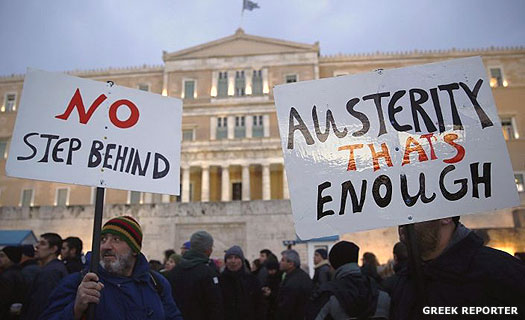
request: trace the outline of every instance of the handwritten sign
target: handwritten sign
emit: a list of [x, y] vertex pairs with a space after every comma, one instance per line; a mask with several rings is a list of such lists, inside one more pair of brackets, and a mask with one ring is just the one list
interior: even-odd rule
[[25, 78], [22, 96], [13, 134], [6, 168], [7, 176], [137, 191], [171, 194], [179, 194], [180, 151], [182, 104], [180, 100], [146, 92], [56, 73], [33, 70], [29, 70]]
[[470, 213], [477, 213], [519, 205], [519, 201], [509, 158], [492, 94], [481, 59], [476, 57], [391, 70], [380, 70], [366, 74], [340, 77], [275, 86], [274, 91], [285, 163], [296, 230], [300, 238], [305, 239], [424, 221]]

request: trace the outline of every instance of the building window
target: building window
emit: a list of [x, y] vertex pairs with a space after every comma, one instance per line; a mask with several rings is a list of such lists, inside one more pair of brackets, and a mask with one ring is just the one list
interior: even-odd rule
[[25, 189], [23, 190], [22, 191], [21, 198], [21, 202], [20, 202], [22, 207], [28, 207], [33, 206], [34, 195], [33, 194], [33, 189]]
[[128, 204], [140, 204], [143, 202], [142, 197], [142, 193], [137, 191], [129, 191], [128, 200]]
[[228, 92], [228, 73], [226, 72], [219, 72], [218, 85], [218, 97], [226, 97]]
[[285, 79], [286, 83], [292, 83], [297, 82], [297, 75], [295, 74], [291, 74], [293, 75], [286, 75]]
[[217, 120], [217, 124], [216, 139], [218, 140], [223, 139], [227, 139], [228, 135], [228, 130], [227, 125], [228, 125], [227, 121], [227, 117], [219, 117]]
[[8, 139], [0, 139], [0, 160], [2, 159], [6, 159], [8, 154], [7, 151]]
[[252, 128], [252, 137], [263, 137], [264, 135], [263, 116], [261, 115], [254, 115], [252, 119], [253, 123]]
[[263, 86], [262, 71], [260, 70], [255, 70], [253, 71], [252, 80], [252, 95], [262, 95], [263, 93]]
[[149, 91], [149, 84], [139, 84], [138, 87], [139, 90], [145, 91]]
[[67, 206], [69, 202], [69, 189], [67, 188], [59, 188], [56, 190], [56, 194], [55, 205], [58, 206]]
[[245, 76], [244, 71], [236, 71], [235, 84], [235, 96], [244, 96], [245, 94]]
[[234, 137], [237, 138], [245, 138], [246, 136], [245, 117], [243, 116], [236, 116], [235, 119], [235, 126]]
[[501, 117], [501, 123], [503, 134], [505, 140], [513, 140], [517, 138], [517, 133], [515, 129], [513, 117]]
[[15, 107], [16, 99], [16, 94], [14, 93], [9, 93], [5, 95], [5, 98], [4, 105], [1, 110], [3, 112], [9, 112], [16, 111], [16, 105]]
[[501, 68], [490, 68], [490, 86], [493, 87], [499, 87], [504, 86], [504, 81]]
[[522, 173], [514, 173], [515, 181], [517, 188], [518, 192], [524, 192], [525, 190], [524, 174]]
[[185, 80], [184, 83], [184, 94], [183, 98], [186, 99], [194, 99], [195, 97], [195, 81], [193, 80]]
[[232, 183], [232, 199], [233, 201], [238, 200], [242, 200], [242, 183], [240, 182], [236, 182]]
[[193, 141], [194, 139], [194, 130], [192, 129], [183, 129], [182, 136], [182, 140], [185, 141]]

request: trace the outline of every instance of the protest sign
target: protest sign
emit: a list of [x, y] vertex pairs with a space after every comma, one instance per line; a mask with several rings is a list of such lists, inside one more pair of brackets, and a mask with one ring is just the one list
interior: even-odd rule
[[305, 239], [418, 222], [515, 206], [519, 204], [514, 178], [499, 119], [481, 58], [475, 57], [391, 70], [379, 70], [365, 74], [324, 79], [276, 86], [274, 92], [286, 170], [296, 231], [301, 239]]
[[181, 100], [123, 87], [57, 73], [29, 70], [25, 77], [22, 95], [11, 143], [6, 169], [7, 176], [100, 187], [179, 195], [179, 182], [182, 104]]

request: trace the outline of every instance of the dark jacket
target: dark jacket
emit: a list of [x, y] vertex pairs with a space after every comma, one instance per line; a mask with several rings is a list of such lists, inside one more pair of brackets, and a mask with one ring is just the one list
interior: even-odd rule
[[171, 285], [173, 297], [180, 309], [185, 320], [199, 320], [204, 319], [223, 320], [223, 304], [221, 291], [219, 285], [218, 274], [208, 264], [209, 259], [206, 255], [190, 250], [184, 254], [182, 260], [166, 275]]
[[41, 270], [35, 277], [30, 287], [23, 305], [21, 320], [36, 320], [44, 310], [48, 302], [50, 295], [64, 277], [68, 275], [67, 271], [63, 263], [59, 259], [54, 259], [40, 269]]
[[[424, 281], [424, 295], [419, 295], [416, 290], [414, 278], [410, 269], [400, 275], [400, 280], [393, 293], [392, 300], [391, 319], [421, 319], [422, 306], [436, 306], [462, 307], [480, 306], [484, 307], [511, 306], [518, 307], [519, 318], [525, 316], [525, 264], [521, 261], [504, 252], [484, 246], [481, 238], [460, 224], [456, 230], [449, 245], [443, 253], [434, 260], [423, 263], [422, 270]], [[480, 319], [512, 318], [512, 315], [485, 315], [481, 314], [473, 317]], [[463, 319], [464, 315], [460, 314], [456, 316], [450, 314], [446, 319]], [[443, 319], [443, 315], [426, 316], [426, 319]], [[419, 300], [419, 307], [415, 302]]]
[[390, 299], [385, 292], [378, 290], [378, 286], [375, 280], [369, 277], [362, 275], [361, 271], [357, 263], [349, 263], [340, 267], [336, 270], [335, 279], [323, 285], [313, 293], [307, 311], [306, 319], [319, 320], [329, 319], [340, 320], [352, 318], [363, 319], [367, 319], [373, 316], [377, 318], [388, 318]]
[[[158, 273], [151, 273], [148, 263], [144, 255], [140, 254], [130, 277], [115, 276], [110, 274], [100, 266], [98, 272], [99, 279], [104, 285], [101, 294], [100, 300], [95, 309], [95, 319], [130, 320], [137, 319], [175, 319], [182, 320], [181, 314], [173, 300], [169, 283]], [[73, 311], [77, 290], [85, 272], [68, 275], [54, 291], [49, 304], [40, 319], [44, 320], [48, 319], [59, 320], [73, 319]]]
[[269, 273], [266, 279], [266, 282], [263, 287], [267, 287], [271, 290], [269, 296], [264, 297], [266, 310], [266, 319], [271, 320], [275, 320], [276, 307], [277, 303], [276, 303], [280, 285], [282, 280], [282, 273], [283, 272], [279, 271], [274, 274]]
[[220, 276], [219, 281], [223, 298], [225, 319], [232, 320], [259, 319], [264, 319], [264, 311], [263, 304], [262, 287], [257, 277], [248, 272], [243, 269], [233, 272], [226, 268]]
[[384, 279], [381, 284], [382, 287], [384, 291], [391, 295], [400, 280], [400, 276], [399, 274], [403, 272], [402, 270], [406, 268], [407, 268], [407, 261], [403, 261], [396, 263], [394, 266], [394, 274], [389, 277]]
[[277, 297], [276, 318], [278, 320], [301, 320], [304, 318], [305, 308], [312, 290], [312, 282], [308, 274], [298, 267], [288, 274], [287, 274], [281, 286]]
[[81, 260], [79, 256], [78, 258], [72, 258], [64, 259], [63, 262], [69, 274], [76, 273], [74, 272], [79, 272], [83, 269], [83, 265]]
[[31, 286], [37, 274], [40, 273], [41, 269], [36, 260], [37, 259], [30, 259], [20, 264], [22, 274], [26, 283], [27, 287]]
[[19, 303], [23, 303], [27, 288], [26, 283], [21, 272], [21, 269], [19, 265], [12, 265], [12, 266], [3, 271], [0, 275], [0, 319], [10, 319], [9, 315], [9, 311], [12, 304]]
[[332, 279], [331, 267], [330, 266], [327, 260], [324, 260], [315, 267], [314, 277], [313, 278], [313, 282], [314, 290], [320, 287], [320, 285], [326, 283]]

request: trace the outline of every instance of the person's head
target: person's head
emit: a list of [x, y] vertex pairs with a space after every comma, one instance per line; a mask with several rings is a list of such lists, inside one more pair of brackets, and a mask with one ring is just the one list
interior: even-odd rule
[[259, 258], [252, 260], [252, 270], [255, 271], [259, 270], [260, 266], [261, 268], [261, 263], [259, 259]]
[[180, 261], [182, 257], [179, 255], [175, 253], [171, 254], [173, 255], [170, 255], [165, 264], [165, 270], [168, 271], [172, 270]]
[[333, 246], [330, 251], [329, 256], [329, 261], [333, 268], [337, 269], [342, 266], [349, 263], [357, 263], [359, 255], [359, 247], [355, 244], [351, 242], [345, 241], [340, 241]]
[[82, 251], [83, 242], [77, 237], [69, 237], [63, 240], [61, 251], [61, 257], [63, 260], [66, 259], [80, 258]]
[[238, 246], [235, 245], [228, 249], [225, 253], [224, 259], [226, 268], [230, 271], [234, 271], [232, 272], [238, 271], [242, 269], [244, 260], [245, 260], [244, 255], [242, 249]]
[[213, 250], [213, 238], [208, 232], [204, 231], [198, 231], [194, 233], [193, 233], [190, 239], [190, 246], [193, 251], [204, 254], [209, 257], [211, 254]]
[[[442, 253], [449, 243], [456, 228], [459, 223], [459, 217], [454, 217], [452, 218], [446, 218], [423, 222], [414, 224], [415, 236], [416, 243], [418, 244], [421, 257], [424, 261], [435, 259]], [[401, 242], [407, 244], [406, 227], [404, 226], [399, 226], [399, 237]]]
[[180, 249], [181, 251], [181, 255], [183, 255], [188, 251], [189, 251], [191, 247], [191, 242], [189, 241], [185, 241], [187, 242], [184, 242]]
[[260, 251], [259, 261], [260, 259], [261, 264], [264, 264], [269, 257], [273, 254], [271, 250], [267, 249], [264, 249]]
[[327, 258], [327, 250], [322, 248], [315, 250], [314, 255], [314, 264], [318, 264], [324, 260], [328, 259]]
[[300, 259], [299, 255], [296, 250], [290, 249], [281, 252], [282, 257], [280, 263], [280, 270], [286, 273], [289, 273], [300, 266]]
[[407, 248], [405, 244], [401, 242], [398, 242], [394, 245], [393, 250], [394, 262], [396, 263], [400, 263], [408, 260], [408, 252]]
[[267, 271], [269, 275], [274, 275], [278, 273], [280, 269], [280, 265], [278, 262], [274, 261], [269, 261], [266, 265]]
[[4, 270], [8, 268], [13, 265], [20, 263], [20, 261], [22, 253], [21, 247], [16, 246], [6, 246], [0, 250], [0, 270]]
[[375, 255], [376, 254], [374, 254], [370, 252], [365, 252], [363, 255], [363, 265], [369, 265], [373, 267], [375, 267], [379, 266], [379, 263]]
[[158, 272], [161, 270], [163, 265], [162, 264], [159, 260], [150, 260], [149, 262], [150, 270], [152, 270]]
[[100, 257], [100, 265], [111, 274], [119, 276], [131, 276], [134, 266], [141, 249], [142, 239], [142, 231], [138, 222], [133, 218], [129, 216], [120, 216], [107, 221], [104, 225], [101, 232]]
[[29, 244], [25, 245], [22, 245], [21, 248], [22, 254], [20, 263], [24, 263], [26, 261], [34, 259], [35, 255], [35, 253], [34, 246]]
[[60, 253], [62, 246], [62, 238], [58, 234], [54, 233], [43, 233], [40, 237], [39, 241], [36, 246], [35, 253], [35, 258], [39, 260], [42, 265], [44, 265], [53, 260], [57, 258]]
[[164, 263], [165, 265], [167, 261], [172, 254], [175, 254], [175, 250], [171, 249], [168, 249], [164, 251]]

